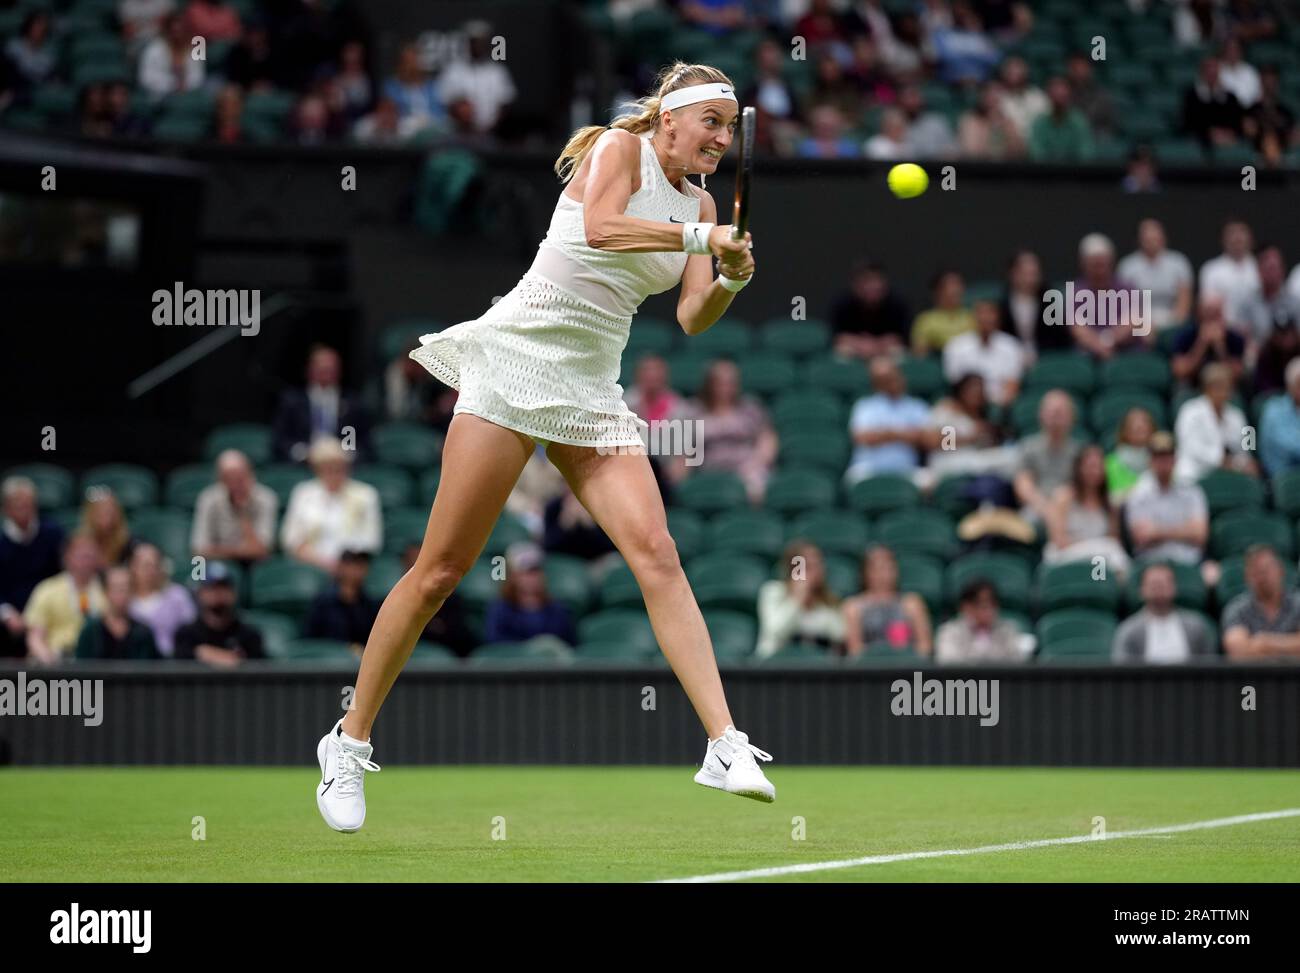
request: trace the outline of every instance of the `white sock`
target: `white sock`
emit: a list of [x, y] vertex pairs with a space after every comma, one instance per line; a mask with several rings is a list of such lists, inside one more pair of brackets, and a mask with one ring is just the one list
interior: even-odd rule
[[360, 741], [351, 737], [343, 731], [340, 725], [337, 735], [344, 744], [354, 748], [363, 749], [367, 746], [369, 741]]

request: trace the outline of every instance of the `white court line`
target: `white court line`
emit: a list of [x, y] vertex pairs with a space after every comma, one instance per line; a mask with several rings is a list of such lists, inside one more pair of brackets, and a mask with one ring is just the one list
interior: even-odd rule
[[1107, 833], [1104, 839], [1087, 835], [1014, 842], [970, 848], [912, 852], [869, 856], [852, 859], [790, 865], [663, 880], [659, 883], [707, 883], [771, 877], [924, 859], [962, 856], [1085, 843], [1099, 841], [1170, 834], [1300, 816], [1300, 807], [1181, 824]]

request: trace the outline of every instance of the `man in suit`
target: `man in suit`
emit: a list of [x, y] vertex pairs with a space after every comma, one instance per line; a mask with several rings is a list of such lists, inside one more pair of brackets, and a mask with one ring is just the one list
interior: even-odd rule
[[287, 390], [282, 396], [273, 424], [273, 440], [276, 457], [281, 460], [303, 463], [313, 440], [325, 437], [353, 444], [355, 458], [368, 459], [369, 441], [369, 418], [363, 406], [343, 391], [340, 384], [342, 367], [340, 355], [334, 348], [316, 344], [309, 353], [306, 370], [306, 388]]

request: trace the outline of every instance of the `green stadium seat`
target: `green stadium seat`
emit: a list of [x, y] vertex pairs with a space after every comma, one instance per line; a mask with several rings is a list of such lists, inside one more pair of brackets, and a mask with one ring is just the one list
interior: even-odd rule
[[657, 650], [651, 651], [641, 646], [629, 645], [625, 640], [616, 639], [597, 642], [580, 642], [574, 652], [574, 662], [585, 663], [643, 665], [655, 659], [659, 654]]
[[633, 359], [646, 354], [666, 356], [672, 352], [682, 333], [679, 327], [665, 320], [657, 318], [642, 318], [639, 314], [630, 330], [627, 346], [624, 350], [624, 357]]
[[386, 510], [383, 512], [384, 552], [398, 557], [409, 543], [421, 544], [424, 538], [430, 514], [428, 509], [415, 507]]
[[947, 390], [948, 384], [943, 372], [941, 361], [937, 358], [920, 358], [906, 355], [898, 363], [906, 384], [908, 394], [928, 401], [932, 401]]
[[818, 356], [807, 361], [801, 372], [801, 383], [804, 388], [822, 390], [843, 394], [855, 398], [871, 393], [870, 377], [863, 360]]
[[291, 92], [280, 90], [250, 92], [245, 98], [243, 110], [244, 120], [256, 119], [282, 122], [293, 109], [296, 99], [295, 95]]
[[880, 474], [855, 481], [847, 490], [849, 508], [870, 517], [894, 511], [913, 508], [921, 503], [920, 491], [907, 477], [891, 474]]
[[409, 468], [418, 472], [426, 471], [439, 463], [442, 444], [441, 435], [426, 426], [411, 422], [392, 422], [375, 427], [373, 434], [373, 446], [375, 455], [382, 463]]
[[1233, 144], [1231, 145], [1217, 145], [1212, 147], [1210, 151], [1211, 162], [1215, 165], [1232, 167], [1256, 164], [1261, 160], [1253, 146], [1242, 144]]
[[543, 568], [549, 592], [552, 598], [561, 603], [575, 616], [580, 616], [588, 610], [592, 600], [592, 587], [586, 562], [579, 558], [557, 553], [548, 553], [545, 558]]
[[1170, 134], [1171, 130], [1171, 123], [1158, 112], [1142, 107], [1137, 107], [1125, 114], [1117, 121], [1123, 134], [1133, 141], [1146, 142], [1157, 140]]
[[191, 517], [190, 513], [170, 508], [139, 508], [132, 513], [129, 523], [132, 536], [137, 539], [151, 543], [176, 566], [189, 565], [190, 557]]
[[674, 353], [667, 358], [670, 386], [684, 395], [693, 396], [701, 389], [706, 372], [714, 360], [713, 356], [700, 353], [693, 345]]
[[1016, 612], [1028, 610], [1032, 604], [1033, 582], [1030, 566], [1021, 558], [1013, 554], [993, 552], [968, 554], [951, 563], [945, 571], [945, 589], [949, 603], [955, 608], [958, 604], [961, 591], [969, 583], [977, 579], [986, 580], [993, 584], [1002, 608]]
[[153, 471], [140, 466], [125, 464], [107, 464], [86, 471], [82, 478], [82, 492], [87, 495], [92, 488], [107, 488], [113, 493], [123, 508], [128, 511], [157, 504], [160, 489], [157, 475]]
[[286, 645], [281, 661], [310, 664], [320, 664], [350, 668], [359, 666], [360, 658], [347, 643], [328, 639], [320, 639], [298, 638], [291, 641]]
[[1229, 510], [1262, 508], [1264, 504], [1264, 487], [1260, 480], [1247, 474], [1232, 470], [1216, 469], [1200, 479], [1199, 484], [1205, 494], [1212, 520]]
[[858, 593], [863, 589], [860, 555], [831, 554], [824, 554], [828, 585], [835, 594], [842, 599]]
[[708, 523], [707, 532], [709, 550], [721, 552], [736, 552], [754, 554], [770, 560], [777, 558], [781, 551], [785, 539], [783, 522], [778, 515], [766, 510], [736, 509], [720, 513]]
[[93, 84], [102, 84], [119, 82], [130, 83], [134, 78], [134, 73], [125, 58], [118, 55], [97, 55], [80, 61], [73, 67], [72, 76], [73, 84], [78, 88]]
[[1081, 396], [1087, 396], [1095, 387], [1097, 379], [1095, 365], [1091, 359], [1082, 354], [1070, 352], [1047, 352], [1026, 372], [1023, 384], [1025, 389], [1047, 390], [1061, 388]]
[[1100, 611], [1064, 608], [1044, 615], [1040, 618], [1036, 627], [1039, 655], [1043, 657], [1064, 656], [1109, 656], [1113, 637], [1117, 624], [1113, 616]]
[[272, 431], [269, 425], [247, 423], [239, 423], [218, 427], [209, 434], [205, 442], [204, 457], [208, 460], [215, 460], [222, 451], [233, 448], [243, 453], [256, 468], [271, 461], [272, 453]]
[[973, 480], [972, 476], [963, 474], [943, 478], [935, 486], [929, 498], [929, 503], [957, 521], [975, 509], [975, 503], [965, 498], [964, 493], [968, 485]]
[[48, 511], [57, 508], [66, 508], [78, 503], [82, 498], [77, 494], [76, 479], [72, 473], [63, 467], [42, 463], [32, 463], [11, 467], [4, 472], [4, 477], [21, 476], [30, 479], [36, 487], [38, 505]]
[[715, 655], [719, 662], [744, 660], [752, 655], [756, 647], [757, 627], [755, 622], [749, 614], [721, 609], [711, 609], [703, 613], [710, 635]]
[[383, 464], [363, 464], [354, 469], [352, 475], [355, 480], [369, 485], [375, 488], [379, 495], [382, 508], [387, 509], [406, 506], [411, 503], [414, 491], [414, 480], [410, 472], [398, 466]]
[[199, 494], [215, 482], [215, 471], [210, 463], [188, 465], [172, 470], [167, 476], [164, 487], [163, 496], [164, 503], [169, 506], [190, 510], [195, 508]]
[[1272, 481], [1273, 498], [1275, 507], [1293, 519], [1300, 518], [1300, 469], [1295, 469], [1275, 476]]
[[383, 555], [372, 559], [364, 586], [366, 594], [377, 601], [383, 601], [404, 573], [400, 559], [394, 555]]
[[647, 615], [644, 610], [630, 610], [606, 609], [586, 616], [578, 622], [579, 643], [620, 641], [630, 649], [647, 654], [658, 654], [659, 648]]
[[1136, 560], [1131, 569], [1125, 591], [1125, 611], [1130, 614], [1140, 610], [1142, 603], [1140, 592], [1142, 573], [1152, 563], [1163, 563], [1172, 569], [1175, 577], [1176, 593], [1175, 600], [1179, 606], [1198, 611], [1203, 611], [1207, 605], [1208, 593], [1198, 564], [1156, 560]]
[[380, 362], [386, 364], [420, 346], [419, 340], [422, 335], [435, 333], [444, 329], [446, 325], [440, 322], [422, 318], [409, 318], [396, 321], [383, 328], [379, 333], [377, 345]]
[[788, 424], [779, 433], [779, 462], [783, 468], [810, 468], [839, 473], [845, 469], [850, 454], [851, 444], [845, 433], [841, 431], [807, 429], [794, 432]]
[[748, 506], [748, 500], [744, 485], [738, 476], [731, 472], [702, 470], [692, 473], [674, 488], [674, 503], [702, 514], [712, 514]]
[[524, 642], [501, 642], [485, 644], [476, 648], [469, 657], [470, 664], [475, 666], [486, 665], [522, 665], [558, 666], [570, 664], [576, 658], [573, 649], [556, 639], [532, 639]]
[[831, 330], [827, 323], [819, 319], [810, 318], [802, 321], [792, 320], [786, 316], [768, 319], [762, 326], [759, 335], [761, 348], [769, 351], [792, 356], [807, 356], [829, 350], [831, 345]]
[[772, 420], [779, 430], [797, 432], [809, 429], [839, 431], [846, 430], [848, 416], [843, 401], [839, 396], [823, 391], [792, 391], [779, 396], [773, 404], [771, 412]]
[[318, 568], [277, 555], [254, 565], [251, 570], [250, 581], [250, 604], [252, 608], [281, 612], [297, 616], [301, 616], [315, 596], [323, 590], [328, 583], [328, 575]]
[[737, 359], [741, 374], [742, 387], [750, 393], [767, 398], [794, 389], [797, 384], [797, 373], [794, 361], [782, 354], [769, 351], [748, 352]]
[[791, 470], [777, 469], [769, 479], [764, 496], [764, 507], [786, 516], [791, 516], [832, 506], [835, 502], [838, 478], [817, 470]]
[[152, 125], [152, 134], [155, 139], [162, 142], [183, 143], [194, 143], [207, 138], [211, 130], [212, 122], [210, 117], [187, 114], [164, 114]]
[[430, 508], [436, 497], [437, 491], [441, 476], [441, 470], [438, 466], [419, 474], [416, 499], [417, 505], [422, 504]]
[[[258, 482], [272, 490], [277, 496], [281, 512], [285, 511], [293, 490], [298, 484], [313, 478], [311, 470], [305, 466], [291, 463], [273, 463], [257, 468], [255, 472]], [[215, 481], [215, 472], [210, 475]]]
[[500, 584], [490, 556], [483, 556], [478, 559], [464, 575], [456, 590], [464, 599], [467, 605], [474, 611], [481, 611], [500, 594]]
[[1062, 638], [1039, 647], [1038, 658], [1044, 662], [1071, 663], [1088, 662], [1105, 663], [1111, 661], [1111, 644], [1101, 634]]
[[735, 320], [724, 319], [716, 323], [702, 333], [689, 338], [689, 346], [692, 352], [715, 358], [725, 358], [734, 359], [753, 349], [756, 342], [754, 328], [749, 324]]
[[449, 647], [436, 643], [420, 639], [415, 645], [409, 661], [421, 665], [452, 666], [458, 665], [460, 661], [459, 657]]
[[897, 555], [899, 574], [899, 591], [916, 594], [923, 599], [933, 618], [942, 611], [945, 604], [944, 591], [944, 570], [942, 561], [929, 555], [904, 552]]
[[1150, 64], [1135, 60], [1112, 60], [1112, 52], [1108, 51], [1108, 68], [1105, 73], [1107, 84], [1132, 90], [1141, 95], [1156, 85], [1156, 73]]
[[838, 665], [839, 658], [826, 649], [799, 643], [795, 643], [782, 648], [772, 655], [758, 661], [760, 665], [814, 667], [812, 668], [832, 667]]
[[1211, 528], [1210, 549], [1211, 555], [1219, 559], [1242, 553], [1253, 544], [1269, 544], [1287, 561], [1294, 559], [1293, 521], [1282, 514], [1248, 509], [1233, 509], [1213, 518]]
[[1092, 398], [1089, 413], [1089, 421], [1092, 429], [1099, 434], [1116, 429], [1126, 413], [1134, 408], [1142, 408], [1152, 415], [1157, 428], [1167, 428], [1168, 412], [1165, 399], [1152, 391], [1139, 389], [1132, 390], [1113, 387]]
[[48, 120], [55, 122], [71, 117], [76, 110], [77, 100], [77, 92], [72, 88], [56, 84], [48, 83], [36, 88], [32, 93], [31, 100], [32, 108], [39, 112]]
[[1037, 580], [1037, 602], [1039, 615], [1063, 609], [1084, 607], [1108, 612], [1113, 616], [1119, 608], [1121, 592], [1115, 573], [1107, 570], [1104, 579], [1094, 579], [1092, 560], [1040, 565]]
[[825, 556], [831, 554], [844, 554], [855, 560], [860, 559], [869, 542], [869, 525], [865, 517], [850, 510], [820, 509], [807, 511], [793, 518], [788, 522], [785, 533], [787, 543], [796, 539], [805, 539], [816, 545]]
[[875, 525], [876, 541], [892, 549], [897, 556], [905, 553], [928, 554], [942, 559], [954, 556], [958, 547], [954, 523], [949, 517], [941, 512], [924, 508], [917, 508], [910, 510], [895, 511], [882, 517]]
[[698, 512], [671, 506], [667, 511], [667, 519], [669, 531], [676, 544], [679, 557], [683, 562], [703, 551], [705, 534], [704, 521]]
[[606, 609], [625, 608], [643, 609], [644, 599], [637, 581], [630, 567], [624, 563], [611, 568], [600, 581], [599, 600], [602, 607]]
[[1141, 353], [1131, 353], [1116, 356], [1103, 364], [1100, 369], [1099, 384], [1105, 392], [1113, 388], [1136, 389], [1147, 389], [1161, 395], [1168, 393], [1171, 380], [1171, 375], [1168, 360], [1160, 355]]
[[524, 523], [511, 512], [503, 510], [492, 530], [486, 543], [483, 554], [488, 555], [504, 554], [507, 548], [514, 543], [531, 540], [531, 535]]
[[686, 571], [699, 604], [705, 607], [730, 609], [745, 612], [754, 612], [759, 587], [771, 576], [766, 560], [753, 555], [720, 553], [698, 555], [687, 564]]
[[241, 620], [246, 624], [256, 629], [262, 636], [264, 649], [268, 658], [281, 659], [288, 657], [290, 644], [299, 637], [300, 625], [293, 617], [276, 612], [253, 610], [247, 610], [240, 613]]
[[1154, 146], [1154, 152], [1157, 160], [1160, 164], [1168, 166], [1197, 166], [1205, 164], [1205, 153], [1200, 143], [1193, 138], [1179, 137], [1158, 140]]

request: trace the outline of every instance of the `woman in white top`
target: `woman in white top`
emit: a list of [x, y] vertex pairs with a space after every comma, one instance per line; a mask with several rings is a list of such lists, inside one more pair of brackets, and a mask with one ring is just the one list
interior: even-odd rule
[[[655, 93], [640, 102], [640, 113], [575, 131], [555, 165], [565, 187], [533, 264], [514, 288], [480, 317], [424, 337], [411, 356], [460, 394], [444, 445], [440, 482], [420, 556], [383, 603], [362, 658], [353, 707], [317, 747], [323, 775], [316, 795], [322, 815], [335, 830], [356, 831], [364, 821], [363, 771], [374, 770], [368, 738], [377, 713], [422, 630], [479, 555], [515, 482], [539, 441], [585, 507], [622, 553], [641, 586], [655, 635], [708, 733], [709, 743], [697, 783], [769, 802], [775, 793], [754, 759], [770, 759], [733, 726], [705, 625], [667, 529], [664, 507], [641, 435], [647, 424], [626, 407], [617, 378], [633, 315], [644, 298], [681, 284], [677, 317], [687, 335], [698, 335], [720, 319], [755, 270], [748, 240], [732, 241], [730, 226], [718, 226], [713, 197], [686, 181], [689, 174], [710, 175], [731, 143], [740, 112], [730, 79], [712, 66], [676, 63], [663, 72]], [[719, 257], [721, 278], [714, 279], [712, 257]]]
[[378, 491], [371, 485], [351, 479], [349, 454], [336, 439], [320, 438], [309, 448], [308, 459], [317, 477], [297, 484], [291, 492], [280, 532], [281, 547], [291, 557], [333, 573], [342, 554], [348, 550], [378, 553], [383, 543], [382, 513]]

